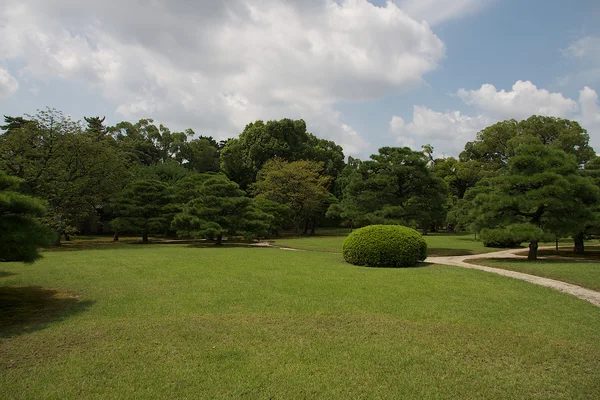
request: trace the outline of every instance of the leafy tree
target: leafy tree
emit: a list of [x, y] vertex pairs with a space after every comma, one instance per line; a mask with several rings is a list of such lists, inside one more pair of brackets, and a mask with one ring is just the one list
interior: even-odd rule
[[201, 173], [210, 172], [219, 172], [220, 167], [219, 152], [218, 144], [211, 138], [198, 138], [186, 143], [183, 143], [177, 156], [178, 161], [187, 168], [192, 171]]
[[485, 171], [493, 171], [506, 167], [509, 159], [515, 154], [515, 150], [522, 144], [541, 144], [562, 150], [568, 154], [574, 155], [578, 164], [582, 165], [595, 156], [595, 152], [589, 145], [589, 135], [577, 122], [559, 118], [534, 115], [527, 119], [519, 122], [512, 120], [500, 122], [484, 129], [478, 133], [475, 141], [466, 143], [464, 151], [460, 155], [461, 161], [479, 161]]
[[541, 228], [537, 231], [531, 229], [528, 260], [536, 260], [538, 244], [541, 234], [576, 234], [584, 223], [594, 217], [590, 207], [599, 200], [599, 190], [591, 179], [581, 176], [578, 171], [578, 166], [575, 156], [566, 154], [564, 151], [547, 146], [538, 145], [523, 145], [515, 150], [515, 154], [509, 158], [507, 172], [502, 175], [481, 180], [475, 187], [467, 192], [465, 199], [469, 201], [470, 217], [472, 229], [478, 231], [484, 228], [506, 228], [514, 224], [528, 224], [533, 228]]
[[5, 125], [0, 126], [0, 129], [4, 130], [6, 134], [13, 130], [17, 130], [21, 128], [30, 121], [27, 120], [22, 117], [21, 117], [4, 116], [5, 124]]
[[342, 148], [331, 141], [317, 138], [307, 131], [306, 123], [302, 120], [283, 119], [279, 121], [258, 121], [248, 124], [238, 138], [229, 140], [221, 152], [221, 170], [244, 188], [255, 181], [257, 174], [270, 159], [277, 158], [287, 161], [305, 160], [323, 162], [323, 171], [334, 178], [344, 167]]
[[254, 202], [257, 208], [263, 212], [273, 217], [269, 221], [269, 225], [267, 229], [269, 233], [278, 236], [279, 232], [285, 225], [290, 218], [290, 214], [291, 210], [287, 205], [278, 203], [264, 198], [257, 198]]
[[118, 232], [125, 232], [141, 234], [143, 242], [148, 242], [148, 234], [166, 233], [169, 227], [175, 213], [175, 209], [172, 201], [173, 197], [170, 188], [164, 183], [157, 180], [149, 179], [145, 180], [136, 180], [127, 185], [111, 205], [112, 211], [116, 217], [111, 224], [113, 228]]
[[137, 123], [133, 124], [129, 122], [121, 122], [114, 126], [107, 128], [108, 132], [114, 137], [126, 157], [123, 161], [126, 164], [139, 164], [148, 166], [158, 163], [161, 159], [161, 149], [157, 148], [152, 138], [159, 135], [158, 128], [151, 123], [154, 121], [147, 119], [140, 119]]
[[121, 162], [122, 156], [111, 136], [98, 136], [95, 132], [83, 131], [79, 123], [72, 121], [57, 110], [49, 109], [30, 117], [28, 122], [0, 136], [0, 170], [24, 180], [23, 186], [24, 192], [44, 199], [48, 202], [49, 208], [44, 220], [47, 225], [58, 232], [66, 234], [74, 230], [79, 223], [95, 213], [95, 208], [103, 203], [120, 189], [125, 170]]
[[230, 181], [224, 174], [215, 174], [202, 181], [197, 191], [197, 197], [187, 203], [182, 212], [178, 213], [173, 220], [172, 226], [177, 232], [178, 236], [189, 237], [203, 237], [209, 239], [216, 239], [216, 244], [221, 246], [223, 235], [231, 236], [242, 235], [246, 237], [261, 236], [266, 236], [269, 227], [273, 217], [260, 210], [254, 203], [253, 199], [248, 198], [235, 182]]
[[40, 257], [37, 249], [51, 243], [52, 237], [52, 232], [40, 223], [39, 218], [45, 214], [45, 204], [41, 200], [15, 192], [22, 180], [9, 176], [0, 170], [0, 261], [17, 261], [32, 262]]
[[433, 225], [443, 224], [446, 214], [446, 205], [448, 190], [446, 183], [432, 172], [428, 166], [428, 159], [423, 152], [415, 152], [408, 148], [397, 148], [385, 147], [379, 149], [379, 153], [371, 156], [371, 160], [361, 162], [355, 172], [350, 173], [339, 205], [340, 215], [353, 220], [353, 225], [362, 225], [379, 223], [412, 225], [421, 228], [424, 234]]
[[258, 175], [257, 182], [251, 186], [251, 192], [259, 199], [267, 199], [287, 206], [290, 210], [290, 217], [296, 233], [300, 233], [300, 228], [304, 223], [304, 234], [308, 232], [308, 226], [312, 224], [313, 231], [319, 217], [325, 214], [326, 210], [333, 201], [329, 188], [332, 178], [323, 174], [323, 163], [308, 161], [298, 161], [290, 162], [279, 159], [272, 159], [266, 163]]

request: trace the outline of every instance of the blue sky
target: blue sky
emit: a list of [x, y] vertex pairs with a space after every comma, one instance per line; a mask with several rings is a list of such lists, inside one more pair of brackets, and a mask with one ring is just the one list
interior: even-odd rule
[[[398, 0], [394, 2], [355, 0], [311, 0], [157, 1], [154, 7], [140, 7], [136, 2], [109, 0], [100, 4], [58, 0], [50, 6], [39, 0], [0, 0], [0, 36], [6, 38], [0, 46], [0, 112], [9, 116], [30, 113], [50, 105], [78, 119], [91, 115], [105, 115], [110, 123], [149, 117], [176, 130], [190, 127], [200, 134], [221, 138], [237, 136], [245, 124], [256, 119], [304, 118], [313, 134], [340, 142], [349, 155], [366, 157], [381, 146], [408, 145], [418, 150], [422, 144], [432, 143], [439, 154], [454, 155], [485, 126], [501, 120], [543, 114], [578, 120], [590, 134], [592, 145], [600, 149], [600, 111], [597, 98], [600, 87], [600, 2], [589, 0], [564, 1], [468, 0]], [[123, 11], [116, 18], [114, 6]]]

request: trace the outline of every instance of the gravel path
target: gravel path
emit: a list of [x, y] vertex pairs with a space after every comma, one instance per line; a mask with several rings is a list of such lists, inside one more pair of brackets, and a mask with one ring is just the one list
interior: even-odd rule
[[514, 254], [523, 251], [522, 249], [515, 249], [475, 255], [442, 257], [429, 257], [424, 261], [430, 263], [456, 266], [473, 269], [481, 270], [526, 281], [535, 284], [551, 288], [570, 294], [600, 307], [600, 292], [588, 289], [575, 285], [551, 279], [518, 272], [484, 266], [477, 265], [466, 262], [468, 260], [474, 260], [484, 258], [513, 258], [524, 259], [525, 257]]

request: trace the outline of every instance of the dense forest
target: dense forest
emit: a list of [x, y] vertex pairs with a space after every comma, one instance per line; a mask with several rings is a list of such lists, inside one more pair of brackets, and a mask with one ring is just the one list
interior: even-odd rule
[[177, 133], [148, 119], [107, 126], [103, 117], [86, 117], [84, 122], [73, 121], [54, 108], [21, 117], [6, 116], [0, 135], [0, 226], [3, 237], [0, 250], [3, 260], [36, 259], [35, 247], [51, 239], [57, 244], [74, 234], [111, 233], [117, 241], [120, 234], [137, 234], [146, 242], [151, 235], [212, 239], [219, 245], [224, 237], [260, 238], [275, 235], [286, 228], [298, 234], [313, 234], [319, 226], [359, 227], [374, 224], [401, 224], [419, 229], [424, 234], [440, 230], [474, 232], [489, 246], [506, 247], [529, 242], [530, 258], [535, 259], [538, 242], [572, 236], [575, 251], [584, 252], [584, 240], [600, 231], [600, 159], [589, 145], [589, 135], [577, 122], [553, 117], [533, 116], [523, 121], [507, 120], [483, 129], [472, 142], [466, 143], [459, 157], [436, 158], [433, 147], [424, 144], [422, 151], [386, 146], [365, 160], [344, 156], [341, 146], [310, 134], [303, 120], [257, 121], [248, 124], [238, 137], [222, 141], [196, 134], [192, 129]]

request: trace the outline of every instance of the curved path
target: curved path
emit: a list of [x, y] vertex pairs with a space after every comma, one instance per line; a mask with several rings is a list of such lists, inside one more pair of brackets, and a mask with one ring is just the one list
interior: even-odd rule
[[473, 264], [466, 262], [468, 260], [472, 260], [484, 258], [518, 258], [522, 259], [525, 257], [514, 254], [523, 251], [523, 249], [513, 249], [481, 254], [464, 256], [436, 257], [429, 257], [424, 261], [435, 264], [450, 265], [480, 270], [527, 281], [531, 283], [551, 288], [570, 294], [600, 307], [600, 292], [588, 289], [575, 285], [551, 279], [523, 273]]

